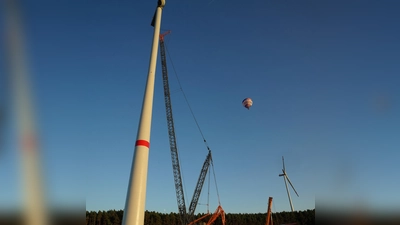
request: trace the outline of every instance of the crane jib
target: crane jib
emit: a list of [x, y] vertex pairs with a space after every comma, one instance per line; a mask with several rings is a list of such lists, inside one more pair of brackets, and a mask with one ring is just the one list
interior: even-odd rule
[[176, 137], [174, 127], [173, 117], [168, 79], [167, 66], [166, 61], [164, 41], [160, 37], [160, 48], [162, 69], [164, 92], [164, 97], [165, 101], [167, 122], [170, 147], [172, 163], [174, 179], [178, 207], [182, 225], [187, 224], [187, 217], [185, 201], [182, 181], [180, 169], [179, 160], [176, 141]]

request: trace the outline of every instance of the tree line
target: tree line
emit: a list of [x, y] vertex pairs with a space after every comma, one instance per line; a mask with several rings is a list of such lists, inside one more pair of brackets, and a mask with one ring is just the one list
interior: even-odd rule
[[[315, 209], [312, 210], [290, 212], [285, 212], [272, 213], [272, 219], [274, 225], [297, 223], [297, 225], [315, 225]], [[109, 210], [107, 211], [86, 211], [86, 225], [122, 225], [123, 210]], [[266, 221], [266, 213], [226, 213], [225, 217], [227, 225], [265, 225]], [[179, 213], [162, 213], [151, 211], [145, 211], [145, 218], [144, 225], [181, 225]], [[219, 218], [212, 224], [217, 225], [222, 225], [221, 218]], [[198, 213], [196, 217], [197, 219], [205, 214]], [[207, 217], [204, 222], [207, 222]]]

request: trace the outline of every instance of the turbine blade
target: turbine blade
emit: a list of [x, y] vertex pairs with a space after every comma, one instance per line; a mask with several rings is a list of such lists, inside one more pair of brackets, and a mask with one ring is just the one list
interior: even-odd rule
[[282, 155], [283, 168], [284, 172], [285, 170], [284, 157]]
[[157, 8], [154, 14], [151, 22], [151, 26], [154, 27], [155, 25], [155, 19], [157, 12]]
[[291, 186], [298, 197], [300, 196], [298, 194], [291, 182], [288, 176], [287, 177], [287, 173], [285, 176]]
[[[288, 192], [288, 197], [290, 195], [289, 192], [287, 184], [287, 183], [286, 179], [287, 181], [286, 176], [284, 176], [284, 180], [287, 192]], [[289, 198], [290, 200], [290, 197]]]

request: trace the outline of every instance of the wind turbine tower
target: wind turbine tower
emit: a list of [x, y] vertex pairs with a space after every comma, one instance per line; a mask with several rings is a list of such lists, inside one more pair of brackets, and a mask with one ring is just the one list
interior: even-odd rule
[[291, 182], [286, 172], [284, 161], [284, 157], [282, 155], [283, 169], [282, 168], [283, 173], [281, 174], [279, 174], [279, 176], [283, 176], [287, 192], [292, 212], [294, 212], [294, 208], [292, 202], [289, 189], [288, 188], [287, 182], [289, 182], [289, 183], [294, 191], [299, 198], [299, 196], [297, 192]]

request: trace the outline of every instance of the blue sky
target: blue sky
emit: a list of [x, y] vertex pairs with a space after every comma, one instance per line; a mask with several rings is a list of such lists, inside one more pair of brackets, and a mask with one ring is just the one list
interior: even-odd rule
[[[397, 1], [255, 1], [235, 1], [211, 0], [207, 1], [168, 1], [163, 11], [162, 31], [171, 30], [165, 41], [170, 55], [168, 64], [171, 91], [179, 88], [171, 62], [174, 66], [198, 122], [213, 153], [215, 171], [221, 203], [226, 212], [256, 213], [266, 211], [269, 196], [273, 196], [273, 212], [290, 210], [283, 179], [278, 176], [282, 167], [281, 156], [285, 157], [287, 172], [300, 197], [291, 193], [295, 210], [315, 209], [315, 201], [345, 204], [361, 200], [380, 209], [399, 208], [400, 195], [393, 195], [398, 189], [400, 130], [399, 85], [400, 19]], [[124, 205], [149, 61], [153, 30], [150, 24], [157, 1], [100, 1], [24, 2], [23, 6], [31, 75], [42, 147], [43, 165], [45, 172], [49, 198], [59, 202], [86, 200], [86, 210], [123, 209]], [[164, 103], [160, 63], [158, 58], [149, 163], [146, 210], [162, 212], [177, 212]], [[188, 206], [202, 165], [207, 153], [202, 139], [181, 92], [175, 92], [171, 96], [182, 169]], [[5, 143], [0, 159], [0, 173], [1, 179], [0, 206], [16, 204], [20, 198], [18, 175], [18, 156], [15, 152], [12, 122], [6, 124]], [[214, 211], [218, 203], [213, 181], [210, 190], [210, 211]], [[241, 101], [247, 97], [253, 98], [254, 105], [249, 111], [242, 107]], [[199, 202], [206, 203], [207, 183]], [[206, 207], [200, 204], [195, 212], [206, 212]]]

